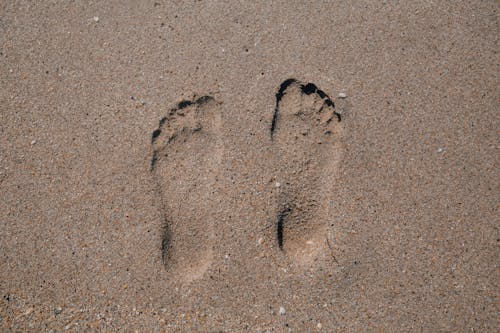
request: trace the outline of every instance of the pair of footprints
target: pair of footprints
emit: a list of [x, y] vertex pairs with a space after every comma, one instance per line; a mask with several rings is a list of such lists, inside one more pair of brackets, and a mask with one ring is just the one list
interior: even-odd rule
[[[341, 117], [335, 110], [334, 104], [327, 94], [311, 83], [306, 84], [294, 79], [287, 79], [280, 85], [276, 94], [276, 102], [269, 133], [273, 154], [275, 158], [272, 187], [276, 194], [276, 201], [271, 208], [275, 213], [268, 237], [274, 240], [277, 249], [298, 264], [312, 264], [321, 253], [327, 252], [331, 199], [328, 190], [341, 156], [340, 146], [341, 128], [339, 124]], [[188, 281], [201, 278], [213, 261], [213, 247], [219, 202], [224, 199], [219, 183], [218, 174], [223, 154], [223, 143], [220, 133], [222, 121], [219, 102], [209, 95], [195, 99], [180, 101], [159, 123], [159, 128], [152, 133], [153, 155], [151, 161], [151, 171], [158, 187], [164, 221], [161, 244], [162, 258], [166, 268], [181, 280]]]

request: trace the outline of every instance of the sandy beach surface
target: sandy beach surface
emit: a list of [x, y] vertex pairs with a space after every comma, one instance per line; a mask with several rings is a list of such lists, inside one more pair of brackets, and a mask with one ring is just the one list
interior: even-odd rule
[[498, 1], [487, 1], [59, 1], [0, 1], [0, 332], [498, 332], [499, 258], [498, 204], [499, 188]]

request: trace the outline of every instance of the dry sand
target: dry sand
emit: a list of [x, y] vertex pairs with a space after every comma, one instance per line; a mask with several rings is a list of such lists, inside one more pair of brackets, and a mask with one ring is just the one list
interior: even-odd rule
[[167, 1], [1, 1], [0, 6], [0, 295], [1, 331], [247, 332], [494, 332], [499, 328], [498, 211], [498, 1], [199, 1], [173, 2]]

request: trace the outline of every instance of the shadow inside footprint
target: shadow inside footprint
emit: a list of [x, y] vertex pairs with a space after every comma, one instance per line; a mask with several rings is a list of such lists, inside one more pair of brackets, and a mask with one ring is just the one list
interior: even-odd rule
[[325, 252], [331, 207], [329, 207], [330, 197], [328, 190], [331, 186], [341, 155], [340, 136], [341, 138], [340, 114], [335, 111], [334, 103], [325, 92], [312, 83], [303, 83], [295, 79], [287, 79], [280, 85], [276, 94], [276, 103], [270, 130], [275, 159], [275, 178], [278, 188], [277, 201], [276, 236], [278, 246], [285, 254], [298, 263], [307, 264], [314, 262], [320, 253]]
[[163, 229], [161, 233], [161, 252], [164, 265], [173, 278], [185, 282], [201, 278], [212, 262], [214, 225], [217, 202], [217, 176], [222, 154], [222, 146], [219, 139], [220, 121], [220, 105], [212, 96], [203, 96], [189, 100], [181, 100], [159, 123], [159, 127], [153, 131], [151, 141], [152, 146], [151, 171], [156, 182], [158, 195], [164, 219]]

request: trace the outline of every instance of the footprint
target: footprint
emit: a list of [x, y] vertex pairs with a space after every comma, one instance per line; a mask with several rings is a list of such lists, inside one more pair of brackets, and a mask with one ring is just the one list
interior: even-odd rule
[[275, 182], [277, 189], [277, 213], [275, 230], [278, 247], [298, 265], [309, 265], [318, 260], [320, 254], [328, 253], [328, 237], [331, 215], [331, 195], [329, 191], [341, 157], [341, 149], [340, 140], [341, 136], [340, 115], [335, 110], [334, 104], [327, 94], [312, 83], [303, 83], [294, 79], [288, 79], [281, 84], [276, 95], [276, 105], [270, 132], [276, 157]]
[[214, 225], [217, 203], [217, 176], [223, 152], [219, 134], [221, 125], [220, 104], [210, 95], [179, 102], [159, 123], [159, 127], [152, 133], [152, 142], [153, 156], [151, 162], [151, 171], [155, 181], [164, 219], [161, 244], [162, 258], [167, 271], [176, 280], [188, 282], [201, 278], [212, 262], [213, 258]]

